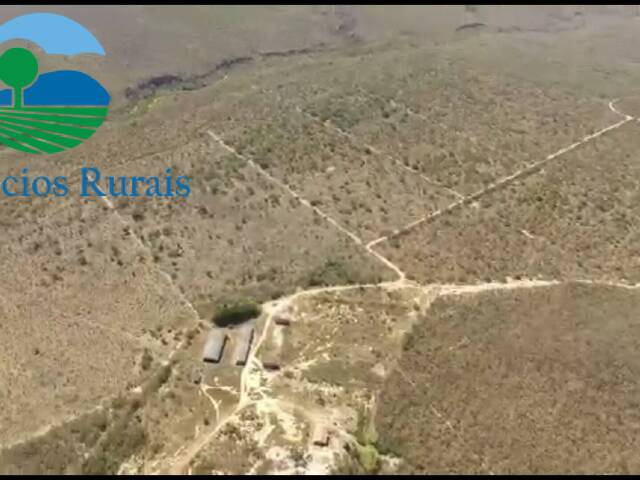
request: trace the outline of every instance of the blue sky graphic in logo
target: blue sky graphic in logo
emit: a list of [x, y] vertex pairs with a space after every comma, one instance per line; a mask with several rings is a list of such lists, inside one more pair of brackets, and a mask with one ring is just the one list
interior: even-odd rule
[[19, 151], [36, 154], [52, 154], [78, 146], [92, 135], [107, 117], [110, 95], [100, 83], [85, 73], [74, 70], [63, 70], [39, 73], [39, 64], [35, 54], [25, 48], [2, 48], [4, 43], [15, 40], [24, 41], [37, 45], [45, 54], [73, 56], [85, 54], [105, 56], [104, 50], [96, 38], [82, 25], [64, 16], [50, 13], [33, 13], [14, 18], [0, 25], [0, 144]]

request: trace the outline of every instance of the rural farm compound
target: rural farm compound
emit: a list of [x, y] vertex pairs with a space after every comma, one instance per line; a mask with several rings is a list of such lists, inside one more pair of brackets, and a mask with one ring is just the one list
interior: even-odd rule
[[[202, 361], [205, 363], [218, 364], [222, 363], [224, 358], [230, 358], [230, 364], [237, 366], [245, 366], [249, 359], [255, 338], [255, 326], [252, 322], [234, 327], [222, 327], [214, 326], [208, 333], [202, 352]], [[280, 370], [280, 364], [279, 355], [267, 355], [269, 358], [262, 359], [262, 363], [265, 368], [271, 370]], [[274, 328], [285, 328], [291, 326], [291, 319], [286, 316], [276, 316], [274, 319]], [[225, 356], [225, 352], [231, 348], [232, 353]]]

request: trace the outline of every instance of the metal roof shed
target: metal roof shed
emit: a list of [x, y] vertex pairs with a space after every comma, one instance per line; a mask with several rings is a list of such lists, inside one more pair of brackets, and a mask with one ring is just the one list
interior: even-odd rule
[[241, 366], [246, 364], [251, 348], [253, 338], [254, 334], [254, 328], [250, 326], [239, 329], [236, 335], [236, 342], [237, 340], [235, 351], [235, 364]]
[[203, 351], [203, 362], [218, 363], [221, 359], [227, 339], [226, 331], [216, 328], [210, 332]]

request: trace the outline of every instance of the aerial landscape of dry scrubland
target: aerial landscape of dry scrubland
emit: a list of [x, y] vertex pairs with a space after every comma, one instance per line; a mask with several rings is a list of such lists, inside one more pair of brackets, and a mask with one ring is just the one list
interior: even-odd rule
[[[82, 68], [108, 87], [112, 100], [109, 121], [79, 148], [42, 158], [0, 149], [0, 173], [78, 177], [80, 166], [99, 167], [105, 176], [162, 176], [167, 169], [191, 179], [190, 197], [0, 198], [0, 474], [308, 474], [469, 473], [484, 474], [639, 473], [640, 365], [640, 10], [637, 6], [365, 6], [2, 6], [0, 23], [23, 13], [45, 11], [66, 15], [92, 30], [107, 52], [104, 62], [79, 57]], [[47, 60], [59, 68], [74, 60], [61, 56]]]

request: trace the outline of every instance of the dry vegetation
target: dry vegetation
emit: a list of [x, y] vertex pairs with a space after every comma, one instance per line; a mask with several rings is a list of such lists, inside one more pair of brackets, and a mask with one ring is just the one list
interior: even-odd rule
[[636, 152], [639, 145], [637, 140], [638, 124], [631, 122], [619, 129], [569, 153], [537, 174], [523, 179], [499, 191], [487, 194], [474, 206], [453, 210], [385, 244], [380, 250], [405, 268], [410, 277], [426, 283], [473, 283], [507, 278], [586, 279], [637, 283], [640, 279], [639, 264], [634, 260], [638, 255], [638, 197]]
[[[499, 282], [512, 279], [581, 280], [639, 283], [637, 122], [631, 122], [562, 156], [537, 171], [448, 211], [451, 204], [622, 118], [607, 108], [609, 99], [637, 94], [636, 50], [627, 47], [636, 24], [602, 7], [561, 7], [518, 13], [515, 7], [434, 7], [430, 16], [417, 7], [259, 7], [247, 21], [242, 7], [51, 7], [87, 23], [112, 54], [103, 77], [118, 97], [131, 86], [138, 102], [121, 106], [95, 137], [74, 151], [29, 166], [31, 175], [67, 175], [76, 190], [79, 166], [99, 166], [104, 175], [189, 175], [193, 194], [187, 199], [114, 199], [115, 211], [98, 201], [80, 201], [75, 190], [68, 199], [0, 199], [5, 234], [0, 241], [0, 386], [0, 468], [0, 473], [152, 473], [172, 471], [183, 464], [194, 473], [386, 472], [400, 455], [403, 473], [633, 472], [639, 469], [635, 457], [634, 311], [638, 310], [636, 290], [577, 284], [440, 298], [429, 308], [437, 290], [406, 283], [370, 285], [397, 280], [396, 273], [374, 254], [379, 251], [420, 284]], [[252, 402], [239, 411], [241, 371], [226, 352], [222, 364], [202, 366], [200, 356], [211, 319], [223, 304], [257, 305], [307, 288], [366, 283], [364, 288], [299, 297], [293, 304], [291, 327], [271, 326], [255, 360], [247, 366]], [[328, 448], [310, 445], [311, 430], [320, 420], [329, 422], [335, 433]], [[445, 212], [366, 251], [364, 244], [440, 210]], [[0, 173], [19, 174], [26, 157], [1, 151]], [[177, 75], [167, 86], [143, 88], [139, 82], [168, 73]], [[637, 98], [625, 98], [615, 105], [626, 114], [638, 113]], [[219, 61], [247, 59], [216, 71]], [[269, 317], [263, 308], [256, 335]], [[484, 25], [457, 31], [456, 26], [475, 23]], [[208, 134], [218, 135], [234, 153]]]
[[[369, 79], [369, 88], [363, 93], [333, 93], [311, 103], [308, 110], [324, 120], [328, 120], [367, 143], [436, 181], [463, 194], [471, 194], [499, 178], [506, 176], [613, 122], [616, 117], [599, 101], [581, 99], [564, 90], [542, 89], [533, 84], [515, 81], [496, 74], [487, 74], [460, 67], [440, 55], [415, 55], [407, 60], [409, 65], [418, 65], [422, 70], [411, 70], [393, 83], [375, 84]], [[368, 68], [367, 64], [358, 67]]]
[[191, 466], [192, 473], [196, 475], [208, 475], [222, 473], [238, 475], [248, 472], [254, 464], [264, 459], [264, 454], [252, 437], [242, 430], [242, 425], [246, 422], [251, 422], [257, 418], [254, 408], [247, 408], [239, 417], [237, 422], [227, 424], [221, 431], [219, 435], [202, 450], [198, 454], [194, 459]]
[[149, 249], [157, 266], [170, 275], [178, 287], [204, 316], [210, 316], [219, 303], [251, 298], [259, 303], [296, 289], [328, 284], [373, 283], [389, 278], [388, 272], [375, 258], [358, 249], [346, 235], [331, 229], [324, 220], [289, 196], [287, 192], [267, 180], [241, 158], [229, 153], [208, 136], [184, 146], [167, 155], [147, 158], [126, 169], [127, 174], [156, 172], [161, 175], [168, 164], [174, 171], [193, 178], [193, 193], [188, 199], [159, 201], [134, 199], [116, 202], [118, 210]]
[[402, 456], [404, 461], [400, 471], [406, 473], [538, 473], [630, 473], [638, 470], [636, 429], [639, 421], [637, 407], [638, 340], [636, 315], [640, 299], [636, 290], [568, 283], [561, 286], [525, 290], [499, 291], [459, 297], [443, 297], [436, 301], [406, 341], [399, 365], [407, 374], [407, 378], [393, 372], [381, 394], [377, 420], [382, 445]]
[[342, 387], [371, 387], [384, 376], [376, 373], [385, 371], [397, 354], [397, 350], [404, 333], [408, 330], [413, 317], [421, 307], [414, 292], [402, 289], [388, 292], [377, 288], [363, 288], [344, 292], [319, 295], [300, 301], [292, 312], [296, 321], [293, 327], [283, 331], [282, 363], [287, 366], [306, 365], [300, 375], [311, 383], [325, 383]]
[[179, 330], [193, 321], [193, 315], [161, 276], [144, 250], [140, 250], [116, 218], [96, 205], [74, 201], [63, 211], [30, 231], [10, 230], [3, 239], [0, 293], [2, 299], [3, 385], [10, 385], [4, 394], [2, 442], [13, 443], [64, 419], [92, 408], [100, 399], [136, 385], [144, 374], [139, 364], [145, 346], [161, 358], [166, 358], [179, 339]]
[[372, 153], [369, 149], [356, 147], [350, 141], [290, 108], [262, 124], [254, 120], [249, 123], [237, 142], [232, 136], [229, 141], [239, 152], [250, 157], [271, 174], [285, 182], [298, 193], [366, 241], [376, 238], [380, 232], [389, 231], [453, 201], [456, 197], [444, 189], [436, 186]]

